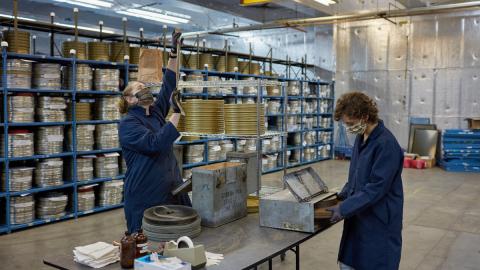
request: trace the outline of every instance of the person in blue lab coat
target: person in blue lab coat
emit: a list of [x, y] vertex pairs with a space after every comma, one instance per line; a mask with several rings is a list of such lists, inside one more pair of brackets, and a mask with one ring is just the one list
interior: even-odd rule
[[[175, 187], [182, 183], [182, 179], [178, 165], [173, 152], [173, 144], [180, 135], [177, 130], [181, 109], [177, 100], [173, 94], [176, 87], [177, 53], [176, 48], [173, 48], [170, 53], [168, 65], [164, 75], [162, 87], [156, 102], [150, 89], [140, 82], [132, 82], [128, 84], [123, 93], [122, 100], [119, 107], [120, 111], [125, 114], [119, 125], [119, 134], [122, 151], [127, 167], [125, 182], [124, 201], [124, 210], [129, 233], [136, 232], [141, 229], [144, 210], [151, 207], [163, 204], [181, 204], [191, 206], [190, 200], [187, 194], [182, 194], [174, 197], [171, 192]], [[181, 33], [176, 31], [172, 35], [172, 42], [177, 45], [180, 41]], [[166, 118], [171, 106], [174, 112], [167, 122]]]
[[384, 126], [383, 121], [378, 119], [378, 110], [374, 101], [364, 94], [359, 92], [353, 92], [341, 96], [337, 102], [334, 117], [336, 121], [341, 120], [347, 126], [347, 131], [357, 135], [354, 144], [347, 182], [338, 196], [341, 201], [338, 205], [329, 209], [333, 213], [331, 221], [335, 222], [344, 219], [344, 227], [340, 245], [338, 258], [340, 269], [371, 270], [383, 270], [398, 269], [401, 257], [403, 209], [403, 191], [401, 174], [403, 166], [403, 152], [393, 134]]

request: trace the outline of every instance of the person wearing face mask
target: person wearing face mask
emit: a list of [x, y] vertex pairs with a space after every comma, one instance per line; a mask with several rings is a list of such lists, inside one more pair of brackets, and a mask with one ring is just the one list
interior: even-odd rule
[[[183, 181], [173, 151], [173, 144], [180, 135], [177, 128], [182, 109], [178, 100], [178, 93], [176, 87], [177, 51], [175, 47], [170, 52], [169, 61], [163, 79], [163, 84], [157, 99], [155, 101], [151, 91], [146, 85], [140, 82], [130, 82], [125, 89], [119, 107], [120, 112], [124, 115], [119, 125], [119, 134], [122, 151], [127, 167], [125, 178], [124, 201], [124, 210], [129, 233], [137, 232], [142, 226], [143, 211], [148, 208], [163, 204], [179, 204], [191, 206], [190, 200], [187, 194], [172, 195], [171, 191]], [[175, 30], [172, 36], [172, 44], [181, 44], [181, 33]], [[168, 120], [166, 118], [171, 107], [174, 112]]]
[[340, 245], [338, 258], [340, 269], [351, 270], [364, 270], [369, 269], [382, 270], [399, 269], [402, 243], [403, 201], [402, 173], [403, 163], [403, 152], [395, 137], [384, 125], [383, 121], [378, 118], [378, 110], [374, 101], [365, 94], [358, 92], [346, 93], [337, 100], [334, 117], [336, 121], [342, 121], [346, 125], [347, 131], [356, 135], [349, 171], [348, 180], [338, 196], [341, 201], [338, 205], [329, 209], [332, 213], [332, 223], [344, 219], [344, 227]]

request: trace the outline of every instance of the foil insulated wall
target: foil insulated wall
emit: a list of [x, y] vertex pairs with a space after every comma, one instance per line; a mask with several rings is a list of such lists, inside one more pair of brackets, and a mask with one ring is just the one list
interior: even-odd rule
[[361, 91], [374, 98], [379, 108], [380, 116], [388, 127], [395, 135], [403, 147], [407, 146], [410, 117], [429, 117], [440, 129], [455, 128], [466, 128], [465, 117], [478, 117], [480, 113], [480, 33], [480, 11], [430, 16], [394, 19], [399, 24], [394, 24], [385, 20], [376, 20], [336, 24], [334, 28], [336, 63], [336, 97], [350, 91]]

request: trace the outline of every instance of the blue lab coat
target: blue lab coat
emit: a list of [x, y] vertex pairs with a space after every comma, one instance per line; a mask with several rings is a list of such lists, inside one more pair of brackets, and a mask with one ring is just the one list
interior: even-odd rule
[[340, 246], [338, 260], [343, 263], [352, 267], [356, 270], [387, 270], [398, 269], [401, 255], [402, 238], [401, 234], [403, 215], [403, 191], [401, 174], [403, 166], [403, 152], [393, 134], [384, 125], [381, 119], [364, 144], [362, 135], [357, 137], [354, 145], [347, 183], [339, 194], [344, 200], [340, 206], [340, 214], [345, 217], [344, 228]]
[[145, 109], [140, 106], [132, 106], [120, 122], [119, 129], [120, 142], [127, 167], [125, 182], [124, 199], [124, 208], [128, 231], [132, 233], [138, 231], [142, 225], [143, 212], [148, 208], [163, 204], [182, 204], [192, 206], [187, 194], [183, 194], [176, 197], [171, 196], [171, 191], [177, 186], [183, 182], [178, 165], [173, 152], [173, 143], [180, 135], [174, 125], [166, 120], [170, 105], [170, 97], [176, 86], [176, 73], [167, 69], [164, 75], [162, 88], [156, 101], [150, 108], [150, 115], [146, 115]]

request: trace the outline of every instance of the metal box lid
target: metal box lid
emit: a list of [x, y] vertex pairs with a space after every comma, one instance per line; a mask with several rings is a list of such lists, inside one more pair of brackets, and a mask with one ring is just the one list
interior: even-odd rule
[[321, 194], [328, 192], [328, 188], [315, 171], [310, 167], [304, 169], [287, 174], [283, 177], [287, 187], [293, 195], [294, 195], [298, 202], [308, 202], [313, 198]]

